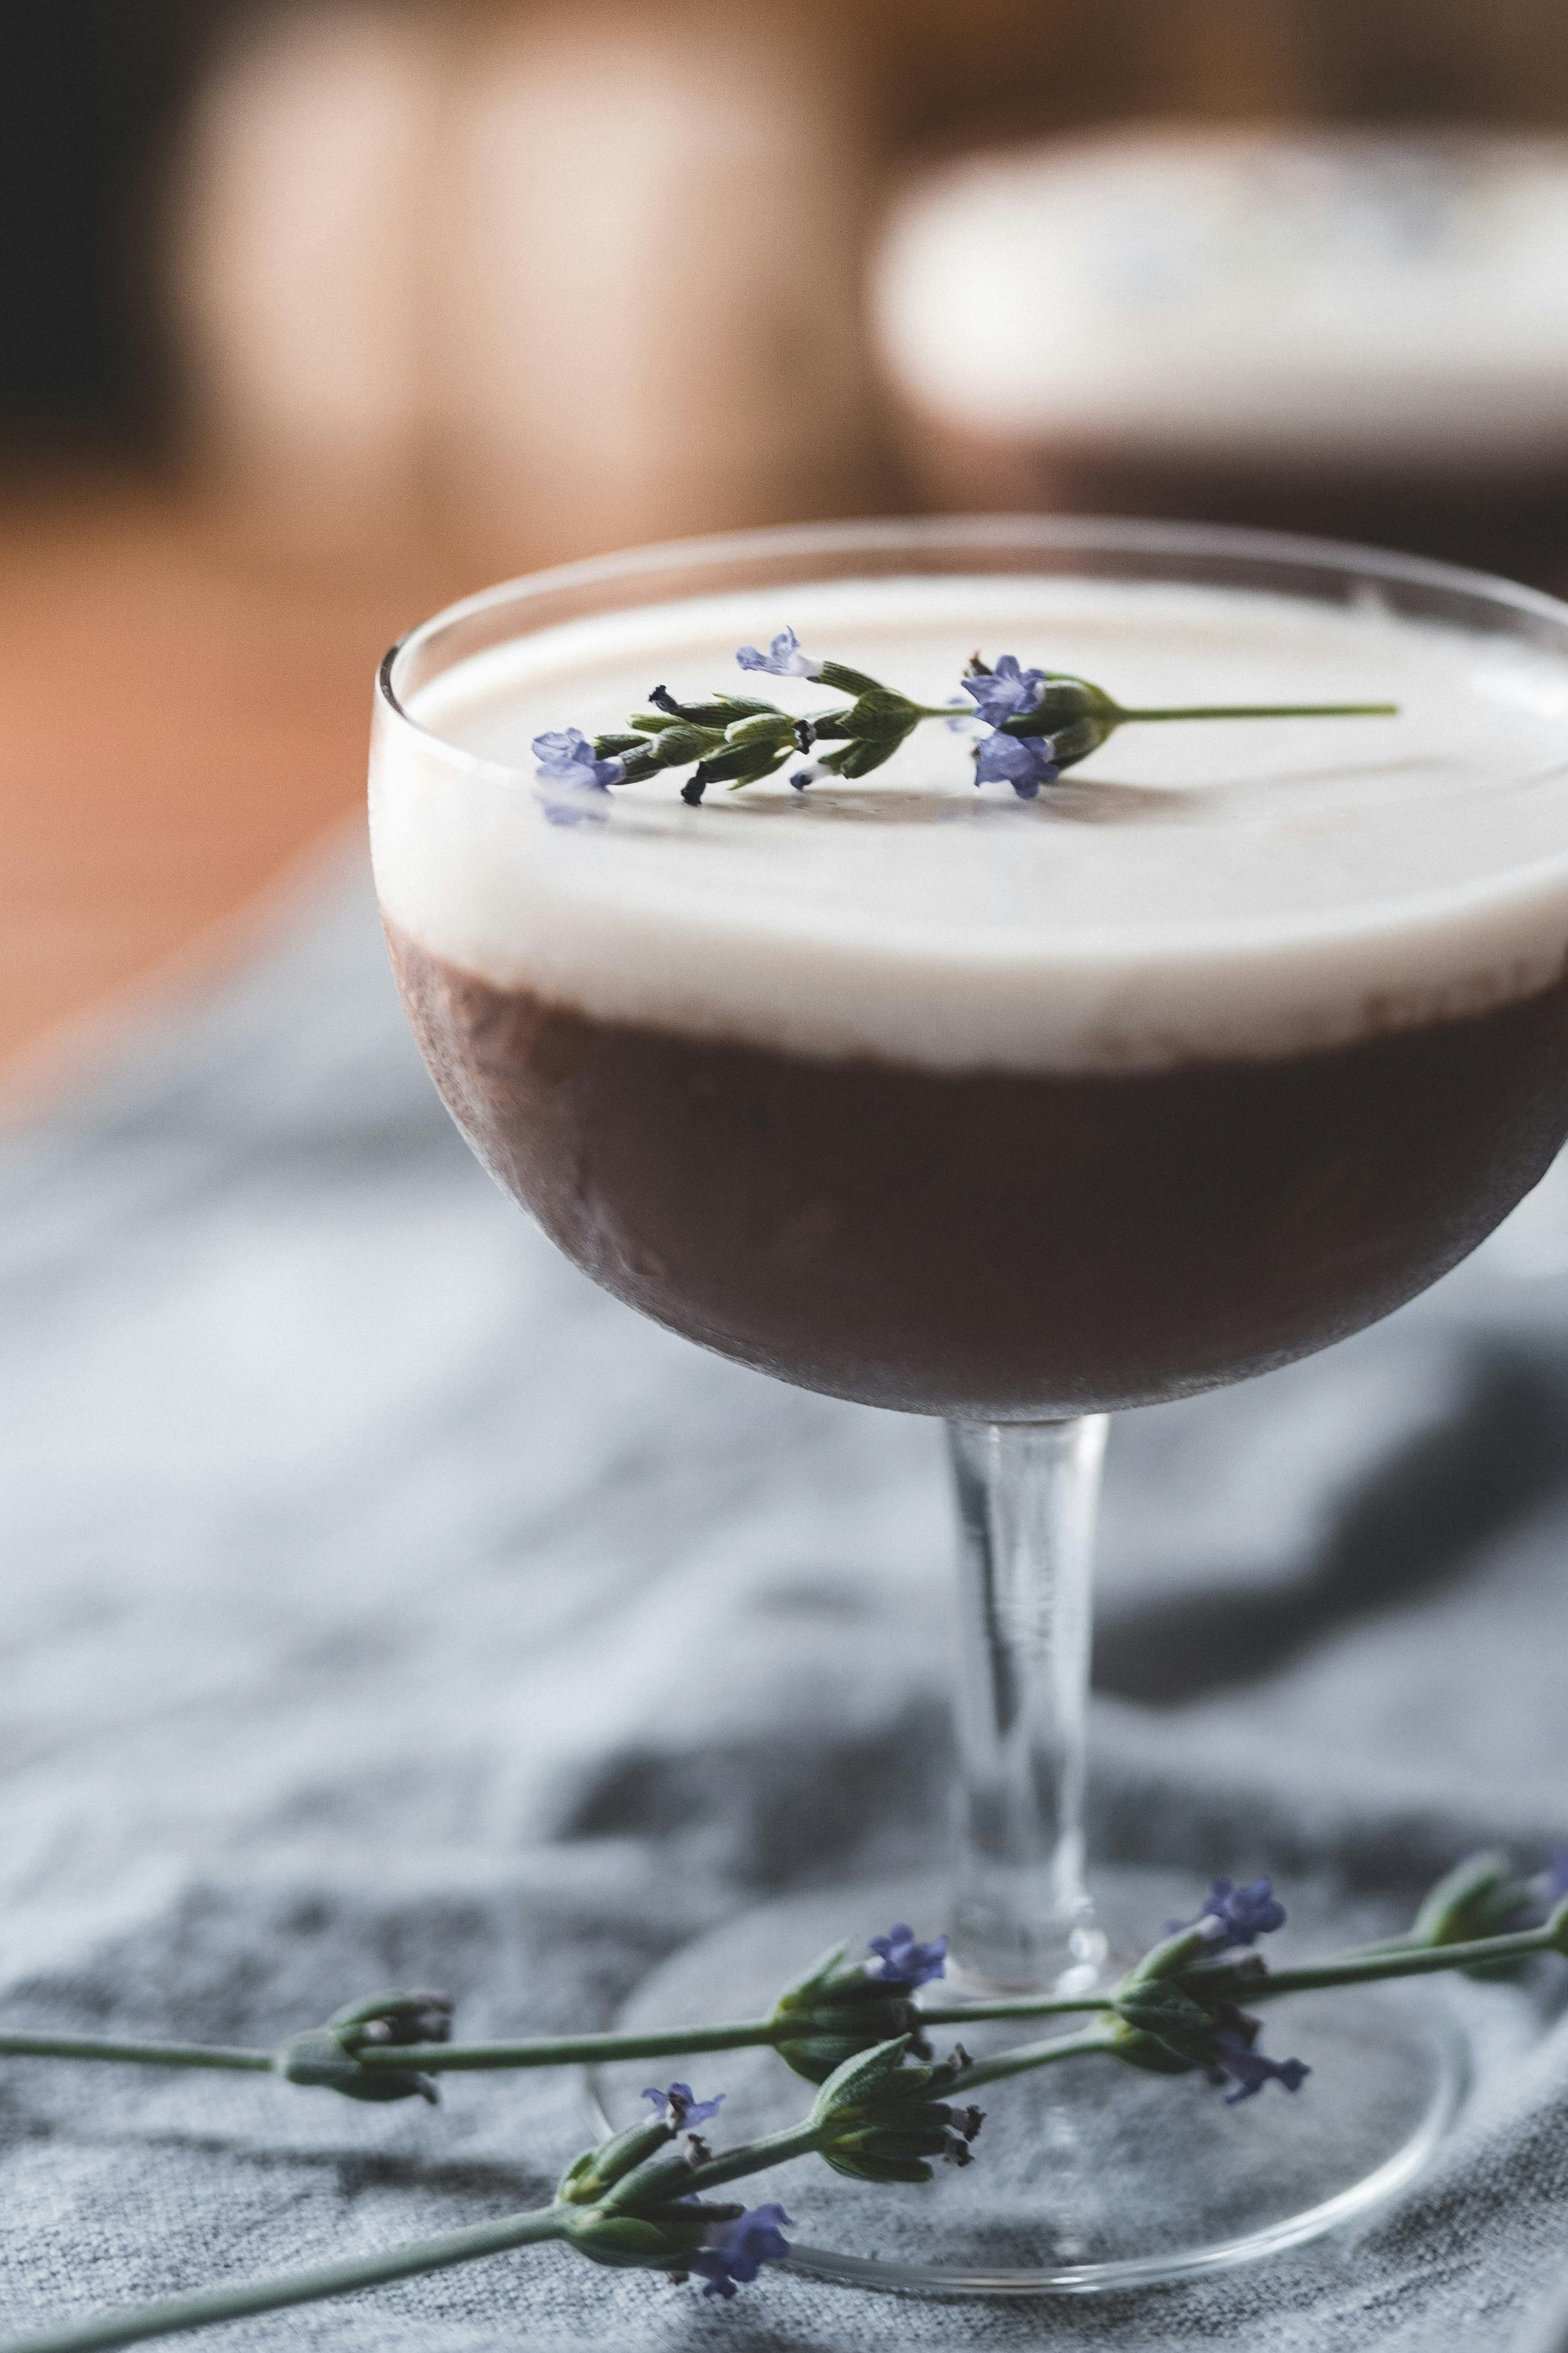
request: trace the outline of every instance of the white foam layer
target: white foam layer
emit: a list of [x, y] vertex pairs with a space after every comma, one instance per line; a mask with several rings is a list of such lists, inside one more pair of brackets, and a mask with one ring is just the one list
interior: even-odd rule
[[[373, 772], [373, 839], [378, 889], [389, 919], [427, 949], [502, 988], [529, 988], [594, 1015], [830, 1056], [863, 1053], [946, 1068], [1147, 1068], [1189, 1060], [1287, 1052], [1494, 1005], [1548, 985], [1568, 961], [1568, 653], [1397, 619], [1373, 601], [1349, 609], [1246, 592], [1001, 577], [843, 584], [647, 608], [544, 630], [458, 666], [419, 691], [408, 723], [384, 721]], [[973, 648], [1093, 678], [1123, 703], [1395, 700], [1399, 718], [1131, 725], [1034, 805], [973, 783], [963, 741], [929, 722], [889, 766], [858, 786], [763, 785], [687, 809], [668, 776], [605, 797], [603, 822], [551, 824], [532, 779], [530, 739], [546, 729], [617, 727], [661, 681], [679, 694], [744, 686], [732, 650], [790, 623], [809, 649], [855, 664], [932, 703], [947, 700]], [[803, 681], [756, 681], [793, 711], [838, 700]]]

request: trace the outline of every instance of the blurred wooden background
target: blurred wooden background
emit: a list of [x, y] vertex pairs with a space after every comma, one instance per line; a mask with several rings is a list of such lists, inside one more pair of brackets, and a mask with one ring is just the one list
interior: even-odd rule
[[117, 476], [97, 474], [13, 491], [0, 516], [0, 1055], [25, 1093], [48, 1078], [50, 1060], [28, 1052], [211, 932], [299, 856], [305, 844], [360, 807], [374, 665], [408, 618], [459, 592], [469, 575], [422, 546], [331, 569], [282, 561], [225, 510]]
[[715, 0], [18, 0], [0, 122], [0, 1059], [14, 1058], [218, 923], [359, 801], [373, 663], [395, 633], [447, 596], [550, 558], [666, 533], [909, 503], [858, 321], [867, 239], [889, 190], [921, 156], [1125, 121], [1484, 122], [1568, 129], [1568, 12], [1552, 0], [793, 0], [746, 12]]

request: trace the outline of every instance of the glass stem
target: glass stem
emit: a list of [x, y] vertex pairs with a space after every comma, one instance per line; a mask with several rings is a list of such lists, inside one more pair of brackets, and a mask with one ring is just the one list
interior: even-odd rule
[[1106, 1952], [1085, 1889], [1083, 1818], [1094, 1531], [1107, 1422], [1101, 1416], [1038, 1424], [949, 1425], [960, 1522], [962, 1596], [957, 1728], [959, 1759], [957, 1884], [951, 1935], [960, 1982], [993, 1991], [1077, 1991], [1090, 1983]]

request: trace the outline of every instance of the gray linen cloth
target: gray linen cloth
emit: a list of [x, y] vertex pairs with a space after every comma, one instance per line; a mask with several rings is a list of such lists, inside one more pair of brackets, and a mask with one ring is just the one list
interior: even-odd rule
[[[445, 1985], [468, 2036], [599, 2023], [652, 1961], [755, 1896], [941, 1848], [951, 1537], [937, 1430], [778, 1388], [653, 1329], [591, 1289], [490, 1187], [445, 1119], [404, 1031], [357, 859], [337, 864], [236, 980], [150, 1018], [64, 1109], [10, 1138], [0, 1159], [0, 1385], [5, 1392], [0, 2015], [10, 2024], [270, 2043], [379, 1983]], [[1567, 1832], [1568, 1261], [1548, 1208], [1377, 1333], [1247, 1388], [1131, 1418], [1113, 1434], [1106, 1504], [1094, 1769], [1094, 1834], [1101, 1851], [1209, 1872], [1270, 1867], [1410, 1895], [1467, 1845], [1503, 1838], [1531, 1853]], [[910, 2303], [771, 2273], [731, 2306], [543, 2249], [226, 2332], [222, 2344], [358, 2348], [943, 2348], [1222, 2346], [1262, 2353], [1500, 2347], [1568, 2262], [1568, 2029], [1508, 2013], [1486, 2083], [1420, 2184], [1354, 2232], [1222, 2279], [1135, 2297], [1013, 2305]], [[10, 2327], [416, 2235], [539, 2201], [584, 2135], [569, 2076], [456, 2079], [440, 2106], [363, 2107], [267, 2080], [0, 2064], [5, 2323]]]

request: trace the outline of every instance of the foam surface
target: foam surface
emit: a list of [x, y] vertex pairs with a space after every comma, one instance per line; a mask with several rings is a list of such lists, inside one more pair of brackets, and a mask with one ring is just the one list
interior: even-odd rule
[[[1251, 592], [1002, 577], [840, 584], [642, 609], [545, 630], [458, 665], [418, 691], [407, 723], [383, 721], [373, 774], [373, 841], [383, 910], [401, 930], [476, 976], [614, 1018], [831, 1055], [867, 1053], [939, 1067], [1130, 1068], [1300, 1050], [1495, 1005], [1548, 985], [1568, 958], [1568, 654], [1399, 619], [1374, 603], [1332, 608]], [[605, 797], [601, 822], [551, 824], [534, 783], [530, 739], [543, 729], [616, 727], [661, 680], [679, 694], [746, 686], [732, 652], [790, 622], [808, 649], [853, 663], [932, 703], [952, 695], [970, 649], [1090, 676], [1124, 703], [1395, 699], [1399, 718], [1131, 725], [1034, 805], [973, 784], [964, 742], [933, 721], [874, 777], [795, 793], [782, 778], [687, 809], [668, 776]], [[790, 710], [822, 709], [839, 699], [805, 681], [757, 681]]]

